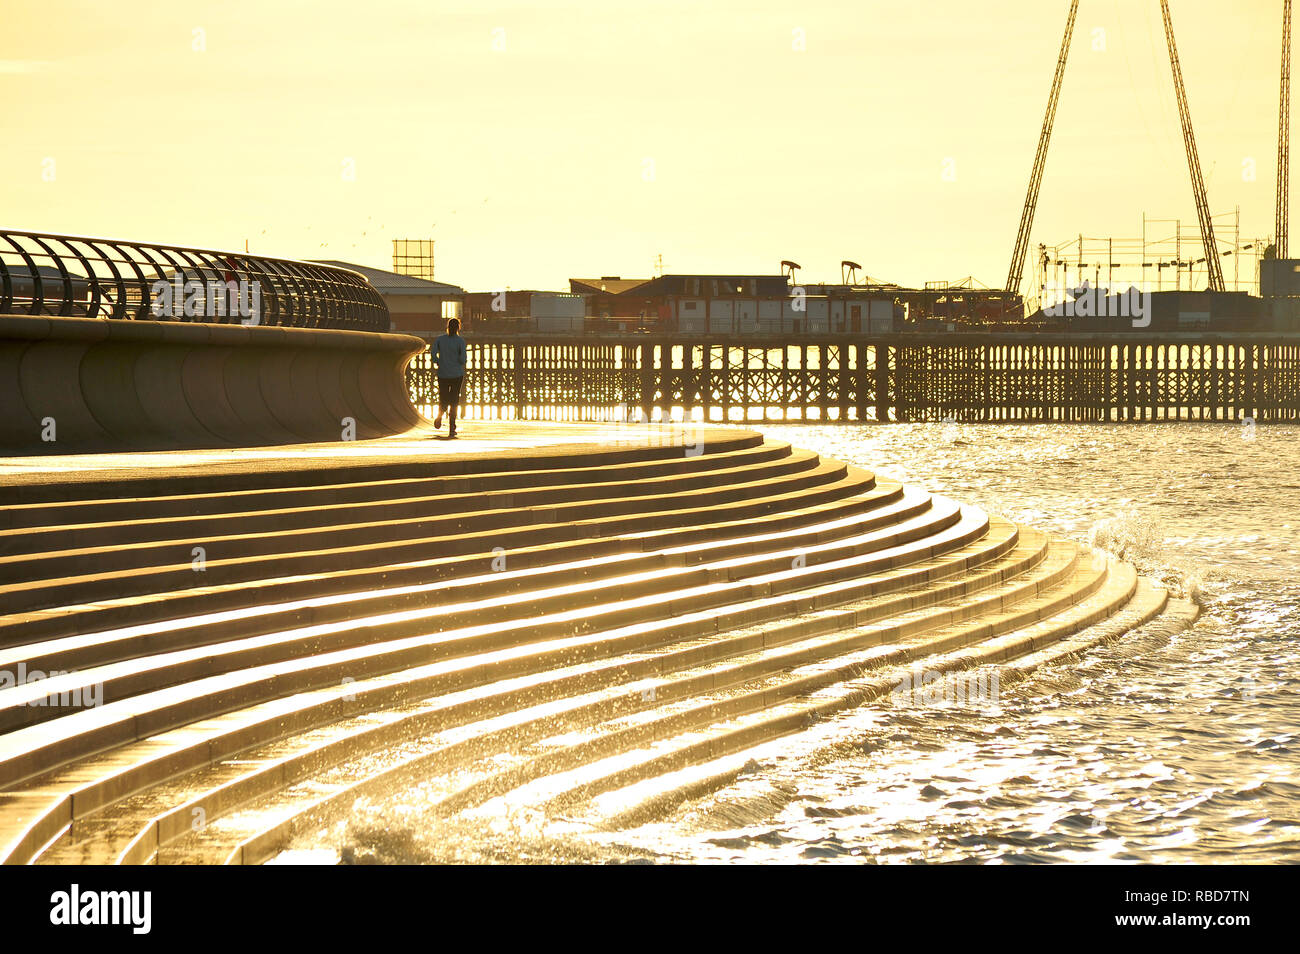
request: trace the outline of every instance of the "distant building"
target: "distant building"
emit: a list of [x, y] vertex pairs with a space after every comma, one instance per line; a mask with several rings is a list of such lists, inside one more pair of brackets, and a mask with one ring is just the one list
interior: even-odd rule
[[899, 302], [900, 289], [895, 285], [878, 285], [868, 286], [812, 283], [801, 285], [814, 303], [809, 311], [810, 327], [814, 330], [825, 329], [823, 333], [888, 333], [900, 330], [905, 309]]
[[628, 324], [636, 324], [636, 330], [650, 330], [670, 334], [765, 334], [812, 335], [894, 331], [896, 311], [893, 295], [886, 291], [838, 286], [793, 286], [785, 275], [712, 275], [669, 275], [648, 279], [626, 279], [608, 276], [598, 279], [570, 279], [570, 289], [587, 298], [587, 314], [605, 326], [629, 331]]
[[585, 302], [585, 315], [601, 320], [600, 325], [621, 330], [636, 330], [638, 326], [659, 325], [665, 317], [661, 312], [663, 304], [652, 295], [640, 295], [637, 290], [650, 283], [651, 279], [624, 279], [618, 276], [605, 276], [598, 279], [570, 279], [570, 291], [581, 296]]
[[341, 261], [320, 259], [320, 263], [349, 269], [363, 275], [383, 298], [389, 309], [391, 320], [391, 331], [428, 337], [445, 333], [447, 318], [461, 316], [463, 302], [466, 296], [464, 289], [453, 285]]
[[464, 309], [467, 329], [481, 334], [518, 333], [582, 333], [585, 329], [585, 304], [582, 295], [561, 292], [530, 290], [499, 290], [466, 293]]
[[1265, 314], [1269, 317], [1273, 328], [1280, 331], [1300, 331], [1300, 259], [1278, 259], [1274, 257], [1266, 257], [1259, 262], [1260, 293], [1264, 301], [1263, 306]]
[[[958, 282], [944, 281], [927, 281], [922, 289], [893, 285], [879, 286], [868, 291], [892, 297], [895, 304], [896, 330], [973, 330], [1020, 323], [1023, 317], [1023, 300], [1018, 293], [980, 287], [969, 277]], [[845, 286], [827, 286], [828, 294], [838, 294], [833, 289]]]
[[62, 273], [54, 266], [37, 265], [33, 268], [20, 261], [5, 264], [5, 270], [9, 280], [9, 290], [16, 300], [30, 300], [35, 297], [39, 283], [42, 298], [47, 301], [61, 301], [66, 298], [78, 302], [85, 301], [89, 298], [90, 284], [83, 274], [69, 273], [66, 286]]
[[[1068, 307], [1064, 301], [1053, 309], [1039, 310], [1029, 317], [1039, 330], [1083, 332], [1234, 331], [1270, 330], [1276, 323], [1269, 313], [1269, 300], [1252, 296], [1245, 291], [1225, 292], [1174, 290], [1143, 293], [1116, 288], [1113, 293], [1103, 287], [1092, 300], [1088, 309], [1079, 309], [1077, 299]], [[1126, 294], [1144, 299], [1141, 315], [1134, 317], [1131, 305], [1120, 301]]]

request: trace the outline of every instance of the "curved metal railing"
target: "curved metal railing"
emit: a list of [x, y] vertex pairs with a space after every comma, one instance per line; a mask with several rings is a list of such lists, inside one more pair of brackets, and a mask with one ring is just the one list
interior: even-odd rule
[[0, 313], [133, 320], [156, 320], [387, 332], [390, 328], [390, 314], [380, 295], [361, 274], [336, 266], [232, 252], [71, 235], [0, 230]]

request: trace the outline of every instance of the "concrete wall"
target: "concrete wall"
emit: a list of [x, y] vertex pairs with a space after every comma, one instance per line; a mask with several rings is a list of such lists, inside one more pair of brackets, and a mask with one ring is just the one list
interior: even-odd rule
[[1263, 259], [1259, 263], [1260, 293], [1262, 297], [1287, 297], [1300, 296], [1300, 259]]
[[359, 332], [196, 323], [0, 316], [0, 454], [41, 454], [268, 445], [345, 440], [346, 418], [355, 422], [355, 439], [387, 436], [426, 426], [409, 400], [403, 374], [407, 362], [424, 344], [413, 337]]
[[585, 301], [582, 296], [574, 294], [552, 293], [533, 293], [530, 300], [529, 310], [531, 317], [542, 318], [573, 318], [582, 319], [585, 315]]
[[530, 302], [530, 317], [534, 320], [538, 333], [581, 333], [585, 327], [585, 301], [582, 296], [574, 294], [550, 293], [533, 293]]

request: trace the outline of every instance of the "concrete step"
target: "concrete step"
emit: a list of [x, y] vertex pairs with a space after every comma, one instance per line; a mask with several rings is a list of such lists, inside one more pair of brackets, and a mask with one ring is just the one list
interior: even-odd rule
[[524, 508], [592, 502], [597, 505], [611, 498], [661, 497], [703, 488], [730, 487], [804, 473], [816, 467], [820, 459], [814, 453], [798, 452], [767, 461], [742, 460], [734, 466], [690, 472], [678, 467], [659, 466], [663, 473], [639, 478], [555, 484], [547, 474], [539, 486], [492, 490], [479, 488], [453, 493], [385, 497], [377, 495], [355, 503], [324, 502], [303, 506], [296, 487], [283, 492], [276, 506], [176, 516], [157, 514], [108, 520], [112, 506], [81, 514], [82, 521], [0, 530], [0, 556], [59, 552], [63, 550], [114, 547], [158, 541], [218, 541], [228, 537], [310, 530], [336, 535], [351, 528], [395, 524], [401, 529], [407, 521], [453, 514], [467, 521], [482, 513], [517, 511]]
[[[407, 525], [404, 536], [379, 524], [370, 534], [385, 539], [342, 546], [333, 534], [299, 533], [292, 539], [298, 550], [288, 548], [284, 535], [262, 534], [252, 543], [241, 537], [225, 538], [229, 546], [214, 546], [213, 540], [173, 541], [166, 545], [137, 545], [126, 558], [99, 550], [65, 551], [55, 557], [8, 557], [8, 574], [30, 573], [17, 582], [0, 583], [0, 599], [15, 612], [57, 607], [64, 604], [192, 588], [199, 575], [194, 562], [194, 546], [204, 548], [203, 584], [212, 585], [253, 582], [268, 576], [345, 571], [366, 567], [394, 566], [440, 556], [479, 554], [489, 563], [496, 553], [560, 542], [659, 531], [686, 531], [698, 525], [746, 521], [843, 500], [870, 488], [875, 478], [859, 470], [827, 466], [776, 483], [765, 496], [762, 482], [744, 487], [741, 493], [706, 491], [684, 499], [674, 496], [660, 501], [662, 510], [645, 500], [606, 501], [602, 507], [565, 515], [550, 507], [485, 515], [479, 527]], [[146, 549], [161, 563], [138, 566]], [[59, 561], [72, 574], [61, 577], [39, 576], [57, 571]], [[97, 555], [104, 555], [105, 567], [96, 563]]]
[[[1130, 589], [1131, 568], [1117, 573], [1105, 585], [1070, 612], [1038, 622], [1020, 634], [1007, 634], [1000, 649], [985, 651], [979, 646], [888, 670], [873, 679], [859, 679], [822, 695], [804, 715], [812, 722], [834, 718], [837, 713], [867, 703], [885, 704], [900, 684], [919, 685], [919, 680], [932, 673], [962, 674], [986, 671], [982, 682], [990, 685], [994, 675], [1005, 688], [1040, 667], [1082, 651], [1060, 648], [1118, 638], [1160, 616], [1169, 615], [1171, 624], [1180, 628], [1190, 625], [1197, 618], [1194, 604], [1179, 602], [1173, 613], [1164, 613], [1171, 603], [1163, 589], [1141, 581]], [[630, 828], [661, 817], [684, 801], [715, 793], [734, 782], [751, 762], [768, 760], [787, 734], [777, 726], [769, 726], [773, 731], [758, 734], [764, 740], [754, 747], [733, 749], [668, 774], [646, 775], [639, 781], [594, 797], [579, 814], [579, 825], [607, 829]], [[996, 657], [1006, 657], [1008, 649], [1013, 653], [1008, 664], [997, 665]], [[1123, 593], [1133, 594], [1123, 603]]]
[[[565, 745], [572, 733], [528, 746], [534, 750], [524, 773], [501, 772], [501, 750], [482, 760], [493, 769], [487, 780], [461, 789], [435, 805], [453, 813], [474, 806], [504, 787], [516, 796], [511, 809], [539, 801], [542, 813], [572, 815], [573, 806], [638, 777], [657, 778], [712, 755], [720, 748], [752, 746], [756, 738], [776, 737], [804, 728], [827, 707], [824, 701], [811, 711], [801, 698], [872, 669], [928, 652], [919, 643], [936, 648], [983, 639], [990, 625], [982, 622], [961, 627], [937, 640], [912, 640], [901, 649], [837, 656], [833, 665], [807, 665], [778, 675], [738, 693], [730, 688], [694, 696], [666, 691], [659, 700], [681, 699], [674, 712], [664, 714], [665, 705], [645, 706], [632, 715], [621, 715], [583, 742]], [[361, 783], [295, 787], [291, 800], [278, 799], [273, 813], [250, 812], [255, 832], [248, 833], [248, 817], [237, 824], [180, 837], [180, 853], [188, 861], [260, 862], [284, 845], [293, 834], [314, 826], [360, 796], [386, 790], [412, 774], [412, 766], [400, 763]], [[1035, 582], [985, 600], [986, 604], [1003, 607], [993, 631], [1089, 598], [1106, 580], [1105, 559], [1093, 559], [1090, 566], [1077, 568], [1072, 546], [1065, 555], [1046, 561]], [[1086, 609], [1056, 623], [1058, 634], [1087, 621], [1131, 592], [1125, 579]], [[745, 675], [755, 676], [755, 667], [782, 668], [759, 655], [750, 661]], [[518, 741], [520, 725], [499, 726], [494, 735]], [[433, 797], [426, 782], [416, 795], [426, 807]], [[630, 748], [649, 739], [658, 741], [643, 751]], [[541, 779], [515, 792], [518, 784], [531, 776]], [[801, 645], [795, 655], [807, 658], [811, 648]], [[424, 763], [417, 774], [428, 776], [432, 768]], [[447, 772], [445, 751], [437, 771]], [[232, 833], [246, 836], [232, 847]], [[447, 748], [464, 749], [463, 739]], [[463, 781], [465, 772], [452, 776]]]
[[186, 495], [307, 487], [456, 476], [504, 475], [551, 470], [615, 467], [628, 463], [679, 462], [687, 458], [708, 457], [762, 446], [767, 442], [761, 434], [740, 429], [701, 428], [688, 430], [650, 426], [599, 426], [599, 438], [585, 443], [570, 443], [568, 429], [530, 424], [527, 448], [514, 447], [483, 452], [438, 453], [436, 445], [426, 453], [411, 453], [412, 442], [365, 441], [355, 446], [369, 450], [367, 456], [340, 455], [338, 443], [305, 446], [315, 453], [253, 453], [125, 455], [127, 466], [120, 465], [112, 454], [72, 458], [60, 454], [61, 461], [94, 461], [76, 475], [61, 471], [53, 478], [46, 469], [10, 472], [0, 484], [0, 506], [126, 498], [145, 500]]
[[[652, 687], [652, 695], [666, 701], [654, 710], [621, 715], [588, 730], [580, 741], [574, 741], [571, 732], [541, 740], [518, 753], [519, 765], [506, 772], [499, 771], [449, 796], [445, 803], [452, 811], [472, 807], [525, 783], [553, 791], [549, 799], [566, 790], [566, 773], [589, 774], [589, 766], [645, 744], [718, 721], [724, 715], [757, 711], [820, 688], [819, 680], [836, 681], [846, 673], [877, 666], [919, 649], [904, 641], [910, 633], [925, 633], [962, 621], [979, 620], [1004, 611], [1006, 607], [1036, 598], [1043, 588], [1061, 586], [1074, 572], [1078, 552], [1071, 545], [1059, 545], [1031, 570], [980, 593], [900, 612], [883, 622], [855, 627], [771, 651], [756, 653], [704, 671], [707, 689], [690, 692], [674, 691], [672, 687]], [[897, 645], [909, 647], [886, 652], [879, 647]], [[579, 796], [571, 792], [563, 797], [570, 802]]]
[[[292, 613], [298, 604], [321, 607], [335, 601], [381, 590], [401, 601], [404, 587], [418, 588], [432, 580], [462, 579], [482, 573], [483, 568], [505, 563], [511, 570], [536, 572], [556, 565], [621, 563], [630, 566], [642, 559], [656, 559], [667, 540], [701, 542], [683, 545], [684, 559], [695, 559], [695, 551], [747, 552], [763, 534], [816, 534], [818, 539], [831, 539], [853, 532], [856, 525], [875, 526], [883, 506], [898, 502], [903, 488], [894, 482], [873, 483], [872, 489], [808, 506], [752, 517], [683, 527], [584, 537], [509, 549], [504, 555], [484, 551], [332, 572], [269, 577], [256, 580], [256, 587], [248, 587], [247, 581], [185, 588], [17, 613], [0, 618], [0, 646], [14, 646], [67, 635], [103, 633], [113, 626], [138, 626], [156, 622], [218, 618], [238, 610]], [[275, 574], [281, 561], [262, 560], [266, 573]], [[188, 567], [180, 573], [182, 582], [190, 583], [196, 575]], [[862, 488], [861, 478], [853, 477], [851, 487]], [[66, 581], [52, 581], [49, 586], [63, 588]], [[318, 608], [311, 617], [320, 620]]]
[[[431, 598], [397, 612], [389, 605], [377, 616], [358, 611], [335, 614], [335, 620], [279, 631], [252, 626], [255, 635], [234, 637], [222, 619], [207, 631], [208, 638], [194, 648], [168, 650], [172, 634], [159, 626], [132, 629], [111, 640], [79, 638], [31, 645], [0, 652], [0, 666], [54, 672], [81, 663], [81, 669], [14, 689], [0, 698], [0, 732], [35, 724], [78, 711], [77, 699], [100, 708], [144, 692], [222, 673], [377, 643], [444, 635], [443, 654], [464, 651], [458, 647], [521, 638], [519, 627], [526, 624], [529, 640], [572, 631], [574, 614], [586, 609], [596, 618], [613, 617], [638, 622], [659, 618], [666, 606], [682, 611], [733, 602], [750, 596], [753, 576], [786, 570], [799, 562], [800, 576], [855, 573], [863, 557], [911, 540], [928, 538], [960, 518], [955, 504], [933, 507], [925, 497], [904, 502], [915, 515], [842, 540], [807, 544], [784, 535], [777, 550], [691, 565], [666, 565], [605, 578], [576, 578], [570, 567], [523, 589], [515, 578], [502, 587], [494, 574], [424, 589], [421, 595]], [[38, 704], [54, 693], [70, 700], [55, 707]], [[181, 643], [193, 635], [181, 626]], [[149, 656], [140, 652], [146, 640]], [[388, 603], [381, 593], [375, 602]], [[473, 634], [458, 640], [458, 632]]]
[[[870, 594], [913, 584], [944, 572], [963, 572], [973, 563], [1001, 553], [1014, 541], [1014, 533], [1004, 532], [968, 553], [959, 548], [985, 537], [987, 519], [976, 511], [934, 538], [881, 551], [858, 569], [879, 574], [877, 579], [848, 578], [826, 583], [823, 568], [814, 566], [772, 575], [759, 599], [604, 631], [590, 625], [579, 635], [558, 636], [542, 644], [528, 643], [466, 658], [462, 656], [367, 679], [358, 671], [356, 683], [342, 683], [335, 668], [332, 681], [311, 692], [300, 689], [290, 700], [271, 698], [259, 704], [245, 699], [226, 716], [214, 717], [201, 730], [190, 727], [168, 735], [164, 718], [180, 723], [194, 712], [185, 707], [195, 692], [227, 693], [235, 683], [262, 680], [266, 674], [246, 671], [203, 683], [194, 683], [162, 692], [58, 719], [48, 726], [14, 732], [0, 739], [7, 747], [11, 774], [32, 767], [87, 757], [93, 749], [123, 746], [104, 758], [95, 780], [74, 773], [71, 781], [55, 787], [38, 777], [32, 786], [50, 795], [45, 810], [24, 819], [10, 834], [13, 854], [27, 850], [61, 818], [78, 817], [133, 791], [252, 744], [316, 726], [352, 713], [403, 704], [433, 693], [446, 692], [633, 651], [649, 651], [685, 638], [709, 638], [737, 627], [813, 611]], [[338, 663], [319, 657], [282, 664], [270, 674], [284, 678], [301, 669], [315, 671]], [[948, 568], [927, 561], [949, 551], [959, 554]], [[820, 584], [804, 592], [797, 585], [800, 575]], [[119, 708], [126, 718], [114, 723], [110, 714]], [[163, 705], [164, 711], [143, 712], [149, 704]], [[141, 740], [132, 750], [131, 733]], [[79, 745], [79, 756], [67, 751]], [[32, 752], [32, 746], [52, 749]]]
[[[557, 720], [591, 719], [643, 704], [647, 688], [664, 675], [803, 640], [870, 619], [883, 619], [905, 608], [956, 599], [1035, 565], [1046, 554], [1046, 538], [1034, 532], [1020, 545], [1014, 526], [1003, 524], [993, 529], [989, 543], [983, 540], [903, 571], [886, 571], [874, 579], [881, 595], [857, 600], [841, 589], [841, 600], [852, 599], [846, 608], [820, 611], [737, 630], [724, 637], [686, 638], [658, 651], [638, 649], [598, 661], [542, 669], [530, 675], [496, 679], [489, 694], [451, 682], [445, 690], [417, 704], [404, 706], [392, 720], [365, 714], [340, 736], [307, 732], [290, 755], [283, 740], [248, 756], [256, 767], [232, 779], [225, 764], [206, 770], [217, 782], [191, 780], [176, 784], [177, 791], [193, 796], [162, 817], [148, 816], [142, 844], [151, 846], [188, 832], [193, 817], [210, 817], [302, 777], [304, 771], [339, 761], [350, 752], [389, 748], [412, 737], [436, 741], [442, 733], [461, 735], [486, 718], [502, 724], [489, 737], [519, 741], [526, 729], [552, 725]], [[465, 666], [491, 667], [495, 653], [465, 661]], [[659, 683], [659, 699], [673, 697], [666, 684]], [[154, 800], [143, 800], [144, 812], [155, 810]], [[137, 843], [130, 852], [136, 861], [143, 847]], [[716, 675], [709, 675], [710, 686], [720, 682]], [[529, 722], [536, 709], [545, 714]]]
[[629, 551], [581, 560], [556, 559], [556, 554], [538, 565], [483, 573], [482, 559], [461, 560], [434, 582], [393, 586], [383, 581], [372, 588], [295, 601], [275, 601], [185, 618], [163, 620], [58, 639], [27, 642], [0, 650], [0, 669], [22, 665], [47, 672], [86, 668], [174, 650], [282, 631], [294, 627], [315, 627], [330, 623], [362, 624], [368, 619], [401, 610], [431, 609], [445, 617], [456, 614], [456, 605], [479, 600], [506, 600], [582, 583], [594, 597], [600, 586], [653, 585], [661, 589], [683, 585], [689, 574], [717, 572], [712, 563], [728, 559], [753, 562], [763, 557], [765, 547], [798, 548], [807, 561], [824, 562], [837, 553], [861, 552], [862, 547], [879, 544], [881, 537], [864, 535], [920, 516], [931, 508], [930, 495], [891, 484], [877, 487], [861, 497], [880, 504], [851, 516], [791, 529], [752, 534], [738, 539], [718, 538], [652, 550]]
[[[1064, 606], [1071, 606], [1096, 592], [1106, 581], [1105, 559], [1093, 560], [1091, 566], [1076, 568], [1072, 559], [1063, 564], [1071, 573], [1027, 599], [1022, 594], [990, 615], [978, 614], [959, 624], [951, 624], [890, 649], [874, 648], [837, 657], [830, 666], [809, 662], [743, 692], [703, 696], [679, 711], [666, 713], [655, 719], [618, 721], [574, 752], [562, 750], [551, 757], [560, 765], [571, 761], [573, 769], [550, 772], [500, 797], [502, 805], [494, 810], [516, 811], [528, 805], [548, 816], [574, 817], [582, 805], [604, 794], [796, 731], [858, 701], [841, 687], [867, 672], [911, 659], [928, 657], [924, 672], [946, 671], [950, 664], [938, 655], [949, 646], [974, 643], [999, 633], [1005, 651], [1015, 654], [1014, 647], [1033, 648], [1033, 640], [1012, 631], [1017, 621], [1040, 615], [1053, 616]], [[1107, 607], [1122, 604], [1131, 596], [1133, 581], [1120, 580], [1107, 595]], [[1071, 614], [1066, 614], [1038, 636], [1044, 640], [1071, 630]], [[496, 808], [489, 803], [482, 806], [487, 813]]]
[[[238, 640], [85, 670], [19, 686], [0, 694], [0, 725], [11, 731], [0, 737], [0, 773], [37, 764], [77, 738], [85, 755], [101, 744], [119, 744], [145, 724], [158, 728], [280, 695], [488, 650], [526, 646], [547, 639], [657, 622], [676, 616], [749, 601], [781, 585], [792, 588], [833, 578], [852, 580], [863, 566], [919, 538], [928, 556], [936, 538], [952, 548], [983, 532], [983, 521], [954, 536], [942, 532], [959, 524], [959, 508], [947, 501], [900, 525], [863, 535], [854, 556], [818, 564], [798, 563], [799, 554], [788, 550], [776, 559], [788, 569], [732, 579], [706, 568], [689, 568], [690, 577], [664, 595], [661, 590], [637, 591], [627, 578], [605, 595], [582, 584], [559, 588], [548, 594], [528, 592], [454, 608], [445, 606]], [[39, 703], [58, 694], [58, 706]], [[94, 708], [77, 707], [82, 701], [94, 701]], [[642, 577], [654, 584], [655, 574]]]
[[[207, 487], [192, 470], [151, 458], [147, 475], [114, 473], [109, 463], [68, 487], [28, 478], [0, 490], [13, 505], [0, 527], [0, 671], [58, 672], [53, 678], [0, 687], [0, 860], [56, 863], [261, 861], [366, 795], [412, 785], [443, 814], [530, 810], [588, 827], [626, 823], [727, 782], [735, 758], [857, 705], [877, 703], [886, 684], [911, 672], [1054, 664], [1165, 611], [1164, 590], [1139, 582], [1131, 567], [950, 501], [739, 431], [702, 431], [699, 456], [674, 446], [538, 448], [459, 458], [270, 467], [268, 473], [242, 459], [221, 467]], [[207, 549], [203, 573], [191, 569], [191, 547]]]
[[[0, 531], [104, 523], [117, 523], [271, 511], [338, 507], [379, 502], [480, 493], [492, 494], [606, 484], [635, 487], [641, 482], [682, 475], [694, 475], [771, 463], [789, 457], [793, 450], [785, 442], [766, 441], [715, 452], [596, 464], [582, 467], [567, 466], [567, 458], [556, 459], [550, 468], [478, 473], [441, 473], [442, 462], [421, 463], [419, 475], [396, 478], [384, 476], [393, 470], [392, 465], [358, 472], [355, 468], [325, 475], [318, 471], [280, 473], [281, 483], [254, 488], [176, 494], [178, 480], [153, 484], [164, 492], [142, 495], [137, 481], [107, 481], [81, 487], [84, 494], [120, 494], [27, 503], [7, 503], [10, 492], [0, 485]], [[68, 494], [76, 493], [79, 485], [58, 485]], [[370, 478], [344, 482], [347, 476]], [[400, 467], [402, 473], [411, 470], [411, 464]], [[311, 483], [293, 482], [309, 478]]]
[[[340, 524], [285, 531], [242, 530], [237, 527], [218, 527], [218, 532], [197, 537], [154, 537], [144, 542], [107, 546], [81, 545], [66, 549], [0, 556], [0, 584], [73, 575], [179, 563], [191, 564], [194, 547], [200, 546], [215, 558], [226, 560], [299, 551], [321, 542], [336, 546], [352, 546], [489, 531], [505, 535], [516, 527], [550, 523], [563, 523], [637, 514], [662, 514], [662, 498], [620, 495], [616, 488], [605, 488], [611, 497], [550, 505], [448, 512], [444, 515], [372, 520], [354, 524]], [[811, 454], [810, 467], [796, 473], [734, 482], [722, 487], [675, 489], [668, 499], [679, 508], [716, 502], [739, 502], [789, 494], [843, 480], [848, 468], [838, 463], [818, 463]]]

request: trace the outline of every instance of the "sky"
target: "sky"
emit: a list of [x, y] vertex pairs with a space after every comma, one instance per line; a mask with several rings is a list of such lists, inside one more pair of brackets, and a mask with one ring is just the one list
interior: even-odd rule
[[[287, 0], [2, 0], [3, 149], [0, 153], [0, 226], [171, 243], [390, 267], [393, 238], [434, 238], [437, 278], [471, 289], [566, 289], [569, 277], [653, 275], [659, 255], [666, 273], [775, 274], [782, 259], [798, 261], [805, 281], [838, 280], [841, 259], [858, 261], [872, 278], [909, 285], [968, 276], [995, 288], [1004, 283], [1069, 4], [1066, 0], [927, 2], [530, 0], [294, 2]], [[1053, 245], [1077, 236], [1138, 236], [1144, 215], [1197, 223], [1157, 1], [1082, 0], [1031, 240]], [[1172, 16], [1212, 212], [1241, 214], [1242, 242], [1273, 233], [1281, 0], [1171, 0]]]

